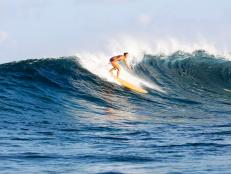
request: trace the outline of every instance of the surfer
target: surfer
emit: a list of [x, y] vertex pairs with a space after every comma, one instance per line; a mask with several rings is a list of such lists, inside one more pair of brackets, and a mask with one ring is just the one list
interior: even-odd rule
[[122, 55], [118, 55], [111, 58], [110, 59], [110, 63], [112, 64], [113, 68], [109, 70], [111, 71], [109, 71], [110, 73], [114, 70], [117, 70], [117, 78], [119, 78], [120, 68], [119, 63], [117, 62], [122, 61], [123, 61], [129, 70], [131, 70], [131, 68], [128, 64], [127, 61], [128, 53], [126, 52]]

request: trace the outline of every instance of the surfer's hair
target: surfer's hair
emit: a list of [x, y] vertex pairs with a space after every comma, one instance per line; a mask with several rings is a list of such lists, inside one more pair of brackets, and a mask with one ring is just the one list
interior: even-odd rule
[[124, 52], [124, 56], [127, 56], [128, 54], [128, 52]]

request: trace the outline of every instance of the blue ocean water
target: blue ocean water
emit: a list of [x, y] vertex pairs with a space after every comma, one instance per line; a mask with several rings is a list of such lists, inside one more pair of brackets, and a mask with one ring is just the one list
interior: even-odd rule
[[212, 173], [231, 173], [231, 62], [221, 57], [216, 57], [200, 50], [190, 54], [180, 51], [170, 55], [145, 55], [142, 61], [134, 67], [134, 73], [141, 78], [156, 83], [164, 89], [166, 93], [148, 88], [149, 94], [139, 94], [128, 90], [118, 85], [107, 81], [93, 74], [81, 66], [77, 57], [65, 57], [57, 59], [40, 59], [0, 64], [0, 173], [62, 173], [113, 174], [179, 174], [183, 173], [192, 174], [198, 173], [203, 174]]

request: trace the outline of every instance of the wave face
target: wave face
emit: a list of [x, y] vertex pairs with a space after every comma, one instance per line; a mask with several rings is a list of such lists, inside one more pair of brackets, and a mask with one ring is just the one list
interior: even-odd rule
[[[131, 76], [135, 76], [142, 80], [140, 84], [150, 93], [143, 95], [127, 90], [108, 79], [98, 76], [85, 68], [78, 57], [65, 57], [57, 59], [40, 59], [15, 62], [0, 65], [0, 115], [1, 119], [0, 126], [0, 170], [7, 173], [19, 171], [27, 173], [33, 171], [40, 173], [52, 172], [75, 173], [162, 173], [174, 172], [189, 173], [193, 171], [201, 173], [208, 171], [212, 173], [228, 173], [231, 169], [229, 164], [231, 153], [230, 133], [231, 125], [231, 62], [221, 57], [217, 57], [200, 50], [190, 54], [180, 51], [170, 55], [145, 55], [143, 59], [134, 66], [134, 71]], [[54, 163], [60, 163], [59, 168]]]

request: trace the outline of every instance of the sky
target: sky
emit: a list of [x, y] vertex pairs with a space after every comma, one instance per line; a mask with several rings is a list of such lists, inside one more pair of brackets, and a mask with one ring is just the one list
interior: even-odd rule
[[230, 21], [231, 17], [231, 0], [132, 0], [67, 0], [63, 1], [51, 0], [0, 0], [0, 63], [2, 63], [24, 59], [33, 58], [68, 56], [74, 55], [80, 51], [85, 50], [93, 52], [97, 50], [104, 50], [110, 40], [115, 40], [122, 43], [124, 38], [133, 38], [134, 42], [141, 40], [149, 42], [154, 42], [158, 40], [164, 40], [167, 42], [174, 39], [180, 42], [189, 44], [199, 42], [202, 40], [220, 49], [231, 51], [231, 25]]

